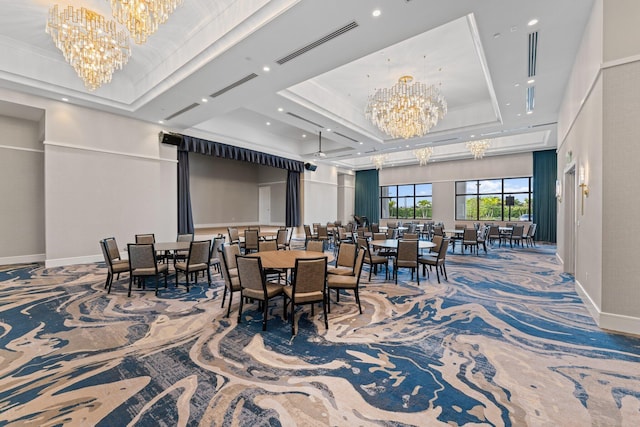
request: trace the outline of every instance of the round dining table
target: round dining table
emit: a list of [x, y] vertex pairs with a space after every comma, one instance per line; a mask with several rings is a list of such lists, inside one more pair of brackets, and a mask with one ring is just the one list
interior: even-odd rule
[[[373, 246], [379, 248], [393, 249], [397, 249], [398, 245], [399, 239], [386, 239], [384, 240], [373, 240], [369, 243]], [[436, 246], [434, 242], [423, 240], [418, 240], [418, 246], [419, 250], [428, 249], [432, 248]]]
[[296, 259], [307, 259], [312, 258], [327, 257], [327, 262], [333, 261], [334, 257], [332, 253], [327, 252], [323, 252], [300, 250], [279, 250], [275, 251], [264, 251], [251, 253], [248, 256], [260, 257], [263, 268], [274, 269], [291, 269], [295, 268]]

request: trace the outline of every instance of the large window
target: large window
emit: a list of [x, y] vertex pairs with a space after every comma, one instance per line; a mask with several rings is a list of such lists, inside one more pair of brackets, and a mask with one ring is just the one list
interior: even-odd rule
[[512, 221], [516, 220], [531, 221], [532, 203], [532, 177], [496, 179], [489, 180], [456, 181], [456, 220]]
[[404, 185], [384, 186], [380, 187], [380, 206], [381, 218], [416, 219], [431, 219], [433, 210], [432, 203], [432, 184], [410, 184]]

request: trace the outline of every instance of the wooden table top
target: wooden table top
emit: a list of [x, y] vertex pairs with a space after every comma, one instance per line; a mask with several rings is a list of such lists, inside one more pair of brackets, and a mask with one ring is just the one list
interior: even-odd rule
[[323, 256], [327, 257], [327, 261], [330, 262], [334, 259], [333, 254], [326, 252], [321, 252], [301, 250], [280, 250], [276, 251], [263, 251], [250, 254], [249, 256], [260, 256], [263, 268], [284, 269], [295, 268], [295, 263], [298, 258], [303, 259], [323, 257]]
[[[372, 246], [377, 247], [389, 248], [394, 249], [398, 247], [398, 239], [387, 239], [385, 240], [373, 240], [370, 242]], [[418, 240], [419, 249], [425, 249], [432, 248], [436, 246], [433, 242], [422, 240]]]

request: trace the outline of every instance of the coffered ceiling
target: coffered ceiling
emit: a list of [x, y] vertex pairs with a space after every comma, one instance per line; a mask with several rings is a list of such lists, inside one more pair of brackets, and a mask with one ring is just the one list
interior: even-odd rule
[[[434, 146], [434, 161], [471, 157], [463, 144], [468, 140], [491, 138], [490, 155], [556, 148], [556, 122], [565, 86], [594, 0], [453, 0], [216, 0], [186, 0], [144, 45], [132, 45], [132, 56], [125, 68], [115, 73], [111, 82], [90, 93], [44, 31], [51, 1], [39, 0], [4, 1], [0, 19], [0, 86], [55, 99], [67, 98], [69, 102], [153, 122], [161, 122], [169, 130], [294, 158], [329, 163], [345, 169], [371, 168], [371, 153], [388, 153], [389, 164], [416, 164], [413, 148]], [[448, 115], [423, 138], [389, 139], [364, 118], [367, 97], [379, 88], [390, 87], [403, 75], [412, 75], [416, 81], [436, 85], [448, 101]], [[85, 7], [110, 17], [108, 0], [61, 0], [59, 6]], [[533, 91], [533, 111], [527, 115], [527, 91]], [[318, 157], [320, 130], [324, 157]]]

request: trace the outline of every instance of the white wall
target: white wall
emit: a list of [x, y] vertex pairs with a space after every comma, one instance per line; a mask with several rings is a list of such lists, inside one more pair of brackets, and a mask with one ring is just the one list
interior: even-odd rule
[[44, 207], [44, 151], [40, 135], [41, 122], [4, 116], [0, 116], [0, 128], [3, 132], [0, 136], [0, 202], [0, 264], [7, 264], [45, 261], [45, 247], [44, 226], [45, 222]]
[[304, 201], [301, 214], [303, 224], [324, 223], [338, 219], [337, 199], [338, 189], [338, 174], [336, 168], [328, 165], [320, 164], [315, 172], [305, 170], [304, 175], [301, 175], [301, 183], [303, 190], [303, 195], [302, 197]]

